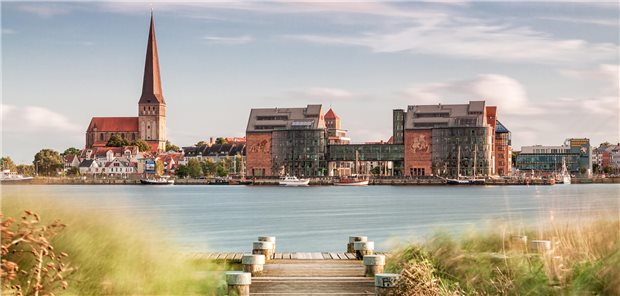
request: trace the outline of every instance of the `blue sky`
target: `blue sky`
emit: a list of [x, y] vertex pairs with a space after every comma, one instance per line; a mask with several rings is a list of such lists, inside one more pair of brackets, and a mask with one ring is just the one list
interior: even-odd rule
[[26, 164], [40, 148], [53, 148], [61, 151], [70, 146], [83, 147], [86, 127], [92, 116], [136, 116], [141, 84], [150, 8], [154, 9], [163, 87], [168, 109], [168, 135], [172, 142], [184, 147], [211, 137], [244, 135], [250, 107], [294, 107], [316, 102], [335, 109], [354, 142], [386, 140], [390, 137], [392, 109], [414, 104], [458, 103], [483, 99], [498, 106], [499, 118], [513, 133], [513, 146], [538, 144], [559, 145], [568, 137], [589, 137], [594, 144], [620, 141], [619, 49], [620, 21], [618, 4], [613, 2], [441, 2], [350, 2], [330, 3], [313, 2], [236, 2], [232, 3], [98, 2], [2, 2], [2, 154]]

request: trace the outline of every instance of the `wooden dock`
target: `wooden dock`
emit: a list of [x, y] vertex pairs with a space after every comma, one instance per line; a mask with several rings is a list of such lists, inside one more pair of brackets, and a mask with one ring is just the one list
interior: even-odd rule
[[[329, 258], [317, 259], [277, 259], [268, 261], [264, 266], [262, 274], [252, 278], [252, 283], [250, 287], [250, 295], [374, 295], [374, 278], [364, 277], [364, 267], [360, 261], [347, 257], [343, 259], [338, 256], [333, 258], [329, 254]], [[311, 253], [321, 255], [330, 253]], [[296, 255], [305, 253], [292, 253]]]
[[[274, 259], [279, 260], [356, 260], [354, 253], [323, 252], [283, 252], [281, 253], [275, 253]], [[191, 256], [194, 259], [209, 260], [234, 263], [239, 263], [244, 253], [240, 252], [214, 252], [212, 253], [198, 253]]]

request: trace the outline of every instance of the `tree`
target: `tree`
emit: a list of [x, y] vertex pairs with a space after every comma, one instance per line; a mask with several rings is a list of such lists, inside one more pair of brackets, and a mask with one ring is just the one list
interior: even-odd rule
[[603, 168], [603, 172], [606, 174], [611, 174], [613, 172], [613, 168], [609, 165], [608, 165]]
[[166, 145], [165, 150], [166, 152], [170, 151], [179, 152], [180, 150], [180, 148], [178, 146], [171, 143], [169, 142], [171, 141], [166, 141]]
[[593, 163], [592, 168], [593, 173], [600, 173], [600, 167], [598, 163]]
[[191, 158], [188, 163], [189, 173], [190, 177], [195, 178], [199, 178], [197, 177], [203, 176], [203, 172], [201, 164], [197, 159]]
[[69, 147], [71, 148], [67, 148], [61, 155], [63, 156], [74, 155], [80, 155], [81, 151], [80, 149], [73, 147]]
[[140, 152], [144, 152], [152, 150], [151, 149], [150, 144], [149, 146], [147, 142], [142, 139], [139, 139], [132, 142], [131, 143], [132, 146], [137, 146]]
[[35, 156], [33, 163], [35, 166], [36, 170], [39, 174], [48, 175], [46, 176], [56, 175], [58, 171], [64, 167], [64, 160], [58, 152], [54, 150], [50, 149], [41, 149]]
[[2, 157], [0, 160], [1, 171], [2, 170], [9, 170], [13, 172], [16, 171], [16, 166], [15, 164], [10, 157]]
[[207, 142], [203, 141], [199, 141], [199, 142], [195, 144], [195, 147], [199, 147], [207, 145]]
[[106, 146], [111, 147], [116, 147], [129, 146], [129, 141], [120, 135], [116, 134], [112, 135], [106, 145]]
[[224, 177], [228, 175], [228, 172], [223, 162], [219, 162], [217, 165], [216, 172], [217, 170], [217, 176], [222, 177]]
[[187, 178], [188, 175], [189, 177], [189, 167], [186, 165], [179, 165], [176, 170], [175, 173], [176, 176], [180, 178]]
[[515, 167], [516, 167], [516, 162], [517, 158], [520, 153], [521, 152], [513, 152], [512, 155], [512, 166]]
[[80, 169], [76, 167], [72, 167], [68, 169], [66, 173], [67, 176], [78, 176], [80, 175], [79, 170]]
[[202, 168], [204, 175], [209, 176], [214, 176], [216, 173], [217, 168], [217, 164], [210, 158], [207, 158], [203, 160], [202, 164]]
[[215, 142], [217, 144], [228, 144], [228, 142], [225, 138], [221, 137], [218, 137]]
[[28, 165], [20, 164], [22, 165], [17, 165], [16, 170], [17, 173], [22, 175], [25, 176], [34, 176], [35, 174], [35, 169], [34, 165]]
[[155, 165], [155, 173], [160, 176], [163, 175], [164, 171], [164, 164], [163, 160], [159, 159], [157, 159]]

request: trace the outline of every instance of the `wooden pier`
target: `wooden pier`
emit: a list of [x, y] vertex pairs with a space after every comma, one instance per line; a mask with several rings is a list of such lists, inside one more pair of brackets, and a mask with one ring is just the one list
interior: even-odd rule
[[[355, 260], [359, 262], [356, 258], [354, 253], [323, 252], [282, 252], [280, 253], [275, 253], [274, 259], [281, 260]], [[212, 253], [199, 253], [191, 256], [193, 259], [208, 260], [231, 263], [240, 263], [244, 253], [240, 252], [214, 252]]]

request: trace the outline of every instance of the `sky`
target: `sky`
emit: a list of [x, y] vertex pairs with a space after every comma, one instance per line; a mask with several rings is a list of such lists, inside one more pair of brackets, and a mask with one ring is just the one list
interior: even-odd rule
[[566, 138], [588, 137], [595, 146], [604, 141], [620, 142], [620, 94], [619, 66], [620, 10], [618, 2], [470, 2], [452, 1], [430, 2], [320, 2], [193, 2], [182, 3], [146, 2], [1, 2], [2, 80], [2, 155], [11, 157], [18, 163], [31, 163], [35, 153], [44, 147], [61, 151], [69, 147], [84, 148], [86, 127], [93, 116], [137, 116], [137, 104], [141, 91], [150, 12], [154, 10], [163, 91], [167, 106], [167, 128], [169, 140], [180, 146], [188, 146], [211, 137], [244, 136], [251, 107], [303, 107], [309, 104], [323, 104], [326, 112], [330, 106], [339, 115], [353, 142], [388, 140], [392, 129], [392, 110], [418, 104], [466, 103], [470, 100], [486, 100], [489, 105], [498, 105], [498, 119], [511, 131], [514, 150], [526, 145], [561, 145]]

